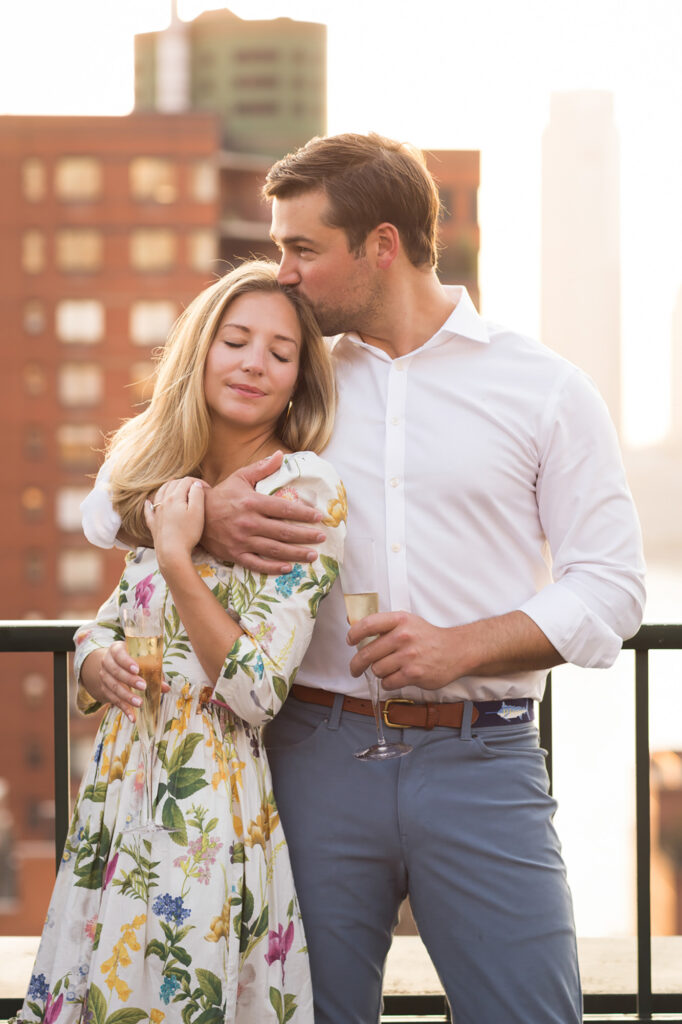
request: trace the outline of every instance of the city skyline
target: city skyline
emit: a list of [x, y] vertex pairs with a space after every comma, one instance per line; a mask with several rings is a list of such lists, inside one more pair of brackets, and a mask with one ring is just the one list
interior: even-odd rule
[[[670, 351], [673, 312], [682, 281], [682, 255], [678, 241], [682, 217], [682, 198], [676, 185], [682, 173], [682, 132], [676, 112], [682, 104], [682, 79], [677, 70], [677, 55], [682, 37], [682, 8], [659, 0], [603, 0], [543, 5], [537, 0], [522, 0], [512, 9], [494, 0], [447, 12], [427, 0], [416, 18], [410, 5], [320, 3], [316, 0], [238, 0], [226, 5], [197, 0], [178, 0], [179, 15], [186, 20], [207, 9], [226, 6], [236, 14], [254, 19], [286, 16], [323, 22], [328, 26], [328, 131], [377, 130], [412, 141], [424, 148], [481, 149], [482, 155], [480, 202], [481, 244], [480, 273], [483, 314], [538, 336], [540, 324], [540, 187], [542, 134], [548, 123], [551, 92], [590, 89], [612, 91], [621, 149], [623, 406], [626, 444], [645, 445], [659, 441], [668, 430]], [[170, 0], [121, 1], [115, 11], [80, 0], [66, 0], [58, 7], [36, 0], [27, 0], [7, 13], [0, 86], [0, 112], [126, 113], [133, 104], [133, 33], [163, 28], [170, 19]], [[60, 47], [50, 45], [59, 29]], [[32, 29], [41, 24], [39, 39]]]

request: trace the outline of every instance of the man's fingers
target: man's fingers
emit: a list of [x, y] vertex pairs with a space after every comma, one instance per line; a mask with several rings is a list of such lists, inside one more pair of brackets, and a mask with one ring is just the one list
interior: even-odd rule
[[308, 505], [301, 501], [291, 501], [271, 495], [254, 494], [250, 500], [250, 505], [254, 512], [265, 518], [288, 521], [288, 526], [295, 530], [312, 529], [299, 524], [318, 523], [322, 517], [321, 512], [316, 508]]
[[279, 451], [272, 455], [250, 466], [244, 468], [241, 472], [244, 479], [252, 486], [258, 482], [276, 471], [281, 465], [284, 457], [283, 452]]

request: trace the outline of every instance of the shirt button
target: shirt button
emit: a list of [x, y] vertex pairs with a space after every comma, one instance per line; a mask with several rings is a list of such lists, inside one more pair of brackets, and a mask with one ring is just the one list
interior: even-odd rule
[[402, 372], [406, 369], [406, 364], [403, 362], [396, 362], [398, 363], [394, 363], [394, 365], [396, 372]]
[[396, 543], [395, 543], [391, 545], [391, 549], [394, 553], [398, 553], [401, 549], [401, 545]]
[[395, 416], [391, 418], [391, 424], [395, 426], [399, 425], [400, 421], [400, 417]]
[[398, 486], [400, 482], [398, 478], [395, 477], [390, 480], [390, 483], [391, 487], [395, 487], [394, 488]]

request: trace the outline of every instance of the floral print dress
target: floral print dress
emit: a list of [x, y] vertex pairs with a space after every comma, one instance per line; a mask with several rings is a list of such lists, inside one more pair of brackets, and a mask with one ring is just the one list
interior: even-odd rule
[[[164, 607], [164, 675], [172, 690], [162, 698], [160, 737], [154, 767], [155, 819], [176, 831], [149, 835], [124, 829], [141, 813], [143, 780], [137, 728], [117, 708], [109, 707], [102, 720], [91, 761], [80, 789], [26, 1000], [16, 1021], [101, 1024], [171, 1024], [314, 1024], [306, 945], [285, 841], [259, 727], [280, 710], [309, 642], [318, 605], [336, 580], [345, 531], [346, 501], [342, 483], [330, 465], [310, 452], [288, 456], [280, 470], [259, 485], [259, 490], [313, 502], [324, 514], [325, 540], [313, 565], [296, 564], [288, 575], [266, 577], [219, 562], [197, 547], [192, 559], [206, 585], [245, 631], [228, 653], [214, 689], [193, 652], [151, 548], [129, 553], [119, 585], [93, 622], [77, 632], [76, 673], [89, 653], [124, 637], [118, 613], [128, 604]], [[99, 707], [81, 690], [78, 697], [84, 711]]]

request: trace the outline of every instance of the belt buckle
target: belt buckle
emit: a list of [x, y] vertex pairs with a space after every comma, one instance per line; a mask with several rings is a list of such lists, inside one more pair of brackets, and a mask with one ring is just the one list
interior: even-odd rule
[[403, 698], [390, 698], [383, 701], [382, 715], [383, 721], [386, 726], [393, 728], [404, 728], [401, 724], [391, 722], [388, 717], [388, 713], [389, 705], [394, 703], [415, 704], [414, 700]]

